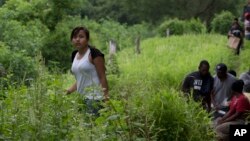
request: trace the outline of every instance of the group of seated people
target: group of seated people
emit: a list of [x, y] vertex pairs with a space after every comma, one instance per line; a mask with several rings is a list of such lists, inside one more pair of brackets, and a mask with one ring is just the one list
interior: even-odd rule
[[209, 71], [210, 66], [208, 61], [204, 60], [199, 63], [198, 71], [193, 72], [187, 75], [183, 81], [182, 86], [182, 90], [184, 94], [193, 97], [194, 101], [201, 102], [202, 107], [210, 113], [212, 113], [214, 126], [217, 136], [219, 140], [229, 140], [230, 125], [241, 124], [247, 124], [247, 118], [250, 118], [250, 70], [247, 72], [241, 74], [239, 78], [240, 79], [236, 78], [236, 74], [233, 75], [228, 72], [227, 66], [223, 63], [218, 64], [215, 68], [216, 72], [215, 76], [212, 76]]

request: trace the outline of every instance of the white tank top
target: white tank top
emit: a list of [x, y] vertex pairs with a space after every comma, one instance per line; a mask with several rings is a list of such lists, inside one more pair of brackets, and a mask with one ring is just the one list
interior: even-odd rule
[[103, 97], [101, 90], [99, 76], [98, 78], [97, 72], [95, 67], [89, 60], [90, 49], [88, 47], [88, 49], [85, 54], [81, 59], [77, 59], [78, 53], [75, 56], [72, 66], [71, 70], [74, 75], [76, 79], [77, 87], [77, 92], [85, 95], [87, 99], [101, 100]]

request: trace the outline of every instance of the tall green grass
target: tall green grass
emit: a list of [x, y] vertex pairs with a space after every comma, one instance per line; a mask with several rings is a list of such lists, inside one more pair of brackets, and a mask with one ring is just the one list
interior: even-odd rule
[[157, 38], [149, 39], [143, 42], [141, 47], [142, 49], [142, 55], [135, 55], [132, 50], [126, 50], [119, 54], [119, 65], [124, 75], [128, 74], [132, 75], [138, 79], [146, 77], [151, 81], [157, 82], [157, 85], [161, 84], [177, 88], [180, 84], [180, 82], [184, 77], [188, 73], [198, 70], [198, 66], [200, 61], [204, 59], [208, 60], [211, 66], [210, 70], [213, 75], [215, 73], [214, 69], [216, 64], [222, 62], [228, 65], [228, 67], [233, 69], [236, 67], [234, 63], [238, 60], [236, 56], [233, 55], [233, 51], [227, 48], [227, 40], [225, 36], [213, 34], [209, 35], [205, 34], [203, 35], [195, 35], [173, 36], [169, 38]]
[[246, 40], [244, 42], [244, 46], [243, 51], [242, 49], [240, 55], [237, 65], [238, 67], [237, 72], [239, 75], [244, 72], [248, 72], [246, 71], [250, 70], [250, 62], [249, 58], [250, 52], [250, 41]]

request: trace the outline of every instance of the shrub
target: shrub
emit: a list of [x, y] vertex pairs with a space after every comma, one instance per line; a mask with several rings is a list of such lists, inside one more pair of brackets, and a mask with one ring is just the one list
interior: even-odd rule
[[19, 53], [8, 50], [7, 47], [2, 44], [0, 44], [0, 63], [5, 70], [7, 74], [11, 84], [15, 84], [20, 85], [20, 83], [30, 84], [29, 83], [29, 81], [35, 79], [37, 76], [38, 75], [37, 70], [37, 63], [35, 59], [24, 55], [22, 52], [19, 52]]
[[0, 28], [1, 31], [0, 36], [3, 42], [5, 42], [10, 48], [14, 52], [22, 50], [25, 55], [31, 56], [33, 57], [39, 53], [41, 48], [44, 44], [45, 38], [48, 34], [48, 29], [38, 20], [31, 21], [24, 24], [18, 21], [14, 20], [10, 20], [4, 21], [5, 20], [1, 21], [2, 24]]
[[158, 31], [159, 32], [161, 36], [166, 36], [166, 30], [169, 29], [170, 31], [170, 35], [179, 35], [193, 33], [204, 33], [206, 32], [206, 28], [205, 26], [200, 20], [196, 19], [191, 19], [190, 21], [186, 21], [177, 19], [173, 19], [165, 21], [159, 26]]
[[171, 19], [173, 20], [169, 20], [164, 22], [160, 25], [158, 30], [159, 30], [161, 36], [166, 36], [166, 30], [168, 29], [170, 30], [170, 34], [175, 35], [181, 35], [185, 33], [185, 26], [186, 28], [185, 22], [178, 19]]
[[198, 19], [191, 19], [190, 22], [189, 20], [187, 26], [189, 27], [187, 29], [189, 30], [188, 33], [206, 33], [206, 26], [202, 23], [203, 22]]
[[222, 34], [227, 35], [228, 31], [231, 26], [232, 22], [234, 18], [234, 16], [231, 12], [227, 11], [224, 11], [220, 13], [215, 15], [211, 23], [212, 31], [213, 32], [219, 33]]

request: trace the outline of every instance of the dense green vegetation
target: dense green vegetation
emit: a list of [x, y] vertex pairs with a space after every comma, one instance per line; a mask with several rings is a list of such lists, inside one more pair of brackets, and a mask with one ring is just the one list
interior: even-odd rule
[[[179, 0], [158, 0], [151, 2], [144, 0], [131, 1], [100, 0], [0, 0], [0, 140], [91, 140], [95, 141], [138, 140], [170, 140], [187, 141], [214, 140], [214, 132], [211, 126], [211, 120], [208, 113], [201, 109], [199, 104], [186, 99], [179, 90], [181, 82], [185, 75], [197, 69], [199, 63], [203, 58], [211, 63], [211, 73], [214, 74], [214, 68], [217, 63], [224, 62], [232, 69], [236, 70], [238, 74], [249, 69], [249, 63], [248, 58], [250, 53], [249, 42], [245, 41], [245, 47], [240, 56], [235, 56], [232, 49], [227, 48], [227, 39], [225, 35], [233, 17], [241, 14], [241, 8], [246, 2], [242, 0], [209, 0], [205, 2], [200, 0], [183, 1]], [[71, 63], [70, 56], [73, 49], [70, 42], [70, 31], [77, 26], [86, 26], [90, 31], [90, 44], [95, 46], [102, 51], [105, 55], [111, 100], [103, 104], [104, 108], [100, 112], [100, 117], [96, 118], [86, 114], [82, 109], [85, 106], [80, 95], [75, 93], [71, 95], [65, 95], [65, 90], [75, 81], [69, 70]], [[118, 52], [112, 56], [108, 55], [109, 40], [116, 42]], [[137, 38], [141, 38], [141, 54], [135, 54], [135, 42]], [[166, 37], [166, 29], [170, 29], [170, 37]], [[230, 10], [224, 13], [225, 8]]]

